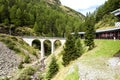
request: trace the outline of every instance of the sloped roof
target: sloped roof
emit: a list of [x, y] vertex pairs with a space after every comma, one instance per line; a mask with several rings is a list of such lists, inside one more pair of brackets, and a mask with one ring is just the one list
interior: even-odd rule
[[112, 12], [110, 12], [116, 16], [120, 15], [120, 8]]
[[[102, 30], [96, 30], [96, 33], [108, 32], [118, 30], [120, 30], [120, 27], [115, 27], [117, 28], [113, 28]], [[85, 32], [78, 32], [78, 34], [85, 34]], [[70, 33], [73, 34], [75, 33]]]

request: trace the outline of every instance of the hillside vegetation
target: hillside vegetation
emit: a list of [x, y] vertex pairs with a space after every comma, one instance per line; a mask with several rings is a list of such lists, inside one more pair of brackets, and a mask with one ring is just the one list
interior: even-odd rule
[[[88, 18], [89, 17], [91, 16], [93, 18], [91, 19], [95, 21], [94, 24], [93, 28], [94, 26], [96, 30], [97, 29], [104, 29], [111, 28], [115, 27], [115, 22], [119, 22], [120, 20], [120, 18], [111, 13], [112, 12], [115, 10], [120, 8], [120, 1], [118, 0], [107, 0], [105, 3], [100, 6], [92, 13], [88, 13], [85, 15], [87, 15], [85, 19], [85, 22]], [[89, 24], [93, 24], [92, 22], [94, 21], [92, 21], [89, 23], [84, 22], [80, 25], [85, 28], [82, 30], [86, 31], [85, 30], [86, 25]]]
[[[88, 79], [92, 79], [97, 80], [95, 79], [110, 80], [108, 79], [118, 80], [120, 79], [119, 75], [119, 68], [116, 67], [114, 68], [109, 65], [108, 60], [113, 57], [120, 57], [115, 55], [117, 55], [120, 54], [120, 42], [119, 40], [113, 41], [115, 40], [95, 40], [95, 43], [96, 47], [92, 50], [88, 51], [87, 48], [88, 50], [87, 46], [85, 49], [85, 53], [78, 59], [70, 63], [67, 67], [63, 67], [62, 64], [62, 59], [61, 61], [62, 56], [61, 54], [61, 57], [59, 53], [59, 58], [56, 58], [59, 60], [57, 60], [60, 67], [60, 69], [58, 73], [52, 80], [76, 80], [81, 79], [79, 80], [83, 79], [87, 80]], [[116, 71], [117, 69], [118, 71]], [[75, 67], [76, 66], [78, 67]], [[94, 74], [95, 73], [97, 74]], [[113, 74], [110, 74], [111, 73]], [[103, 77], [100, 77], [101, 76]]]
[[38, 60], [40, 56], [40, 54], [38, 50], [33, 48], [34, 47], [31, 47], [26, 43], [19, 37], [16, 37], [3, 34], [0, 34], [0, 58], [1, 56], [0, 60], [3, 62], [0, 62], [0, 68], [2, 72], [0, 72], [0, 77], [9, 76], [13, 76], [12, 74], [18, 69], [24, 68], [23, 64], [27, 64], [32, 62]]
[[113, 0], [115, 1], [111, 0], [106, 1], [103, 5], [102, 5], [97, 8], [94, 12], [93, 14], [97, 14], [95, 16], [96, 20], [96, 24], [97, 23], [95, 27], [98, 28], [96, 29], [103, 28], [104, 29], [105, 28], [114, 27], [115, 24], [114, 23], [120, 20], [119, 18], [114, 16], [111, 12], [113, 12], [115, 10], [120, 8], [120, 1], [118, 0]]
[[38, 55], [37, 50], [36, 50], [32, 47], [31, 47], [26, 43], [19, 37], [16, 37], [3, 34], [0, 34], [0, 41], [4, 43], [8, 48], [16, 52], [16, 54], [23, 55], [21, 56], [26, 56], [27, 54], [30, 55], [28, 54], [33, 55], [37, 57], [38, 57]]
[[0, 3], [0, 32], [3, 33], [9, 33], [10, 35], [10, 29], [12, 35], [30, 35], [51, 36], [63, 36], [63, 37], [69, 33], [67, 32], [72, 32], [77, 28], [78, 30], [80, 26], [79, 25], [84, 19], [84, 15], [73, 10], [67, 7], [61, 5], [60, 1], [58, 0], [23, 0], [1, 0]]

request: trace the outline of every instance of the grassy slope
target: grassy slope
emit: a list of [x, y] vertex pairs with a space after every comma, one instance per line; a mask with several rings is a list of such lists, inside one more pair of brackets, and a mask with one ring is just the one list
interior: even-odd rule
[[85, 16], [81, 13], [74, 10], [61, 4], [60, 0], [45, 0], [47, 3], [57, 6], [63, 11], [67, 14], [71, 16], [73, 16], [79, 18], [80, 20], [84, 20], [85, 18]]
[[79, 80], [78, 68], [79, 67], [75, 66], [73, 67], [73, 71], [69, 73], [69, 74], [65, 76], [64, 80]]
[[16, 37], [3, 34], [0, 34], [0, 41], [4, 43], [8, 48], [14, 51], [15, 51], [16, 54], [21, 55], [19, 56], [23, 58], [23, 61], [25, 57], [29, 55], [31, 59], [32, 60], [36, 59], [38, 57], [38, 53], [37, 50], [36, 50], [32, 47], [31, 47], [26, 43], [19, 37]]
[[[86, 50], [84, 54], [78, 59], [77, 60], [70, 63], [71, 64], [66, 67], [62, 67], [64, 66], [61, 67], [60, 68], [59, 73], [51, 80], [65, 80], [69, 79], [69, 77], [75, 78], [78, 74], [79, 73], [75, 71], [75, 73], [74, 73], [75, 75], [66, 75], [68, 72], [71, 66], [76, 65], [75, 63], [78, 62], [82, 62], [80, 63], [86, 64], [92, 66], [97, 66], [98, 69], [98, 64], [101, 68], [101, 66], [105, 67], [103, 65], [105, 64], [105, 60], [109, 58], [114, 56], [120, 49], [120, 40], [115, 40], [117, 41], [111, 40], [95, 40], [95, 42], [96, 46], [93, 50], [89, 51]], [[60, 62], [58, 62], [60, 66], [61, 66], [61, 62], [61, 58], [57, 60]], [[72, 79], [75, 80], [77, 79]]]
[[77, 17], [81, 20], [84, 20], [85, 18], [85, 16], [79, 12], [76, 11], [68, 7], [61, 5], [60, 7], [63, 11], [72, 16]]
[[114, 15], [110, 14], [108, 15], [104, 15], [102, 19], [97, 23], [95, 24], [95, 28], [98, 29], [103, 29], [101, 30], [111, 28], [115, 27], [115, 22], [119, 21], [118, 20]]

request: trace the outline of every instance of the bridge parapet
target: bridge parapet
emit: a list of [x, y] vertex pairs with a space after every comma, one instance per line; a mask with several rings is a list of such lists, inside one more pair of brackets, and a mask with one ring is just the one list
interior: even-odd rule
[[35, 36], [20, 36], [23, 38], [36, 39], [57, 39], [55, 40], [59, 39], [57, 40], [61, 39], [59, 40], [65, 40], [67, 38], [59, 37], [47, 37]]

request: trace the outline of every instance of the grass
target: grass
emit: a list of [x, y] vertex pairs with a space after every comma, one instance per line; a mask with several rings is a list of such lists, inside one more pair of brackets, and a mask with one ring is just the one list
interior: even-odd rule
[[85, 54], [83, 54], [82, 58], [87, 59], [87, 60], [92, 58], [101, 57], [109, 57], [107, 58], [112, 57], [120, 50], [120, 40], [114, 40], [116, 41], [112, 40], [95, 40], [95, 44], [96, 46], [93, 50], [89, 51], [86, 51]]
[[96, 46], [93, 50], [89, 51], [86, 51], [77, 61], [81, 62], [82, 63], [90, 66], [94, 66], [94, 68], [101, 68], [101, 69], [105, 67], [106, 65], [107, 67], [106, 62], [109, 58], [113, 57], [117, 54], [120, 49], [120, 40], [114, 40], [116, 41], [112, 40], [95, 40], [95, 44]]
[[66, 76], [64, 79], [65, 80], [79, 80], [79, 78], [78, 67], [76, 66], [74, 66], [74, 71]]
[[[10, 35], [0, 34], [0, 41], [3, 42], [10, 49], [16, 52], [17, 54], [26, 55], [26, 52], [30, 53], [30, 54], [32, 54], [32, 55], [36, 55], [37, 53], [36, 53], [36, 50], [33, 48], [27, 45], [29, 45], [24, 42], [21, 38], [18, 37], [14, 37], [14, 36], [9, 36]], [[25, 51], [27, 51], [25, 52]], [[36, 53], [36, 54], [35, 54]]]
[[[51, 80], [63, 80], [63, 78], [66, 80], [80, 80], [78, 79], [77, 78], [77, 73], [75, 69], [75, 72], [72, 73], [68, 75], [66, 75], [67, 71], [71, 68], [69, 67], [73, 65], [77, 62], [80, 62], [84, 64], [91, 65], [89, 66], [94, 66], [96, 68], [101, 68], [102, 70], [102, 66], [104, 69], [105, 64], [105, 60], [110, 59], [108, 58], [115, 57], [113, 56], [117, 54], [120, 49], [120, 40], [114, 40], [116, 41], [112, 40], [95, 40], [95, 43], [96, 47], [92, 50], [88, 51], [87, 49], [89, 48], [85, 47], [85, 52], [81, 57], [74, 61], [70, 63], [67, 67], [63, 67], [62, 64], [62, 56], [55, 56], [57, 57], [59, 66], [61, 66], [59, 71], [58, 74]], [[82, 39], [82, 43], [83, 45], [83, 41]], [[101, 67], [98, 67], [99, 66]]]

